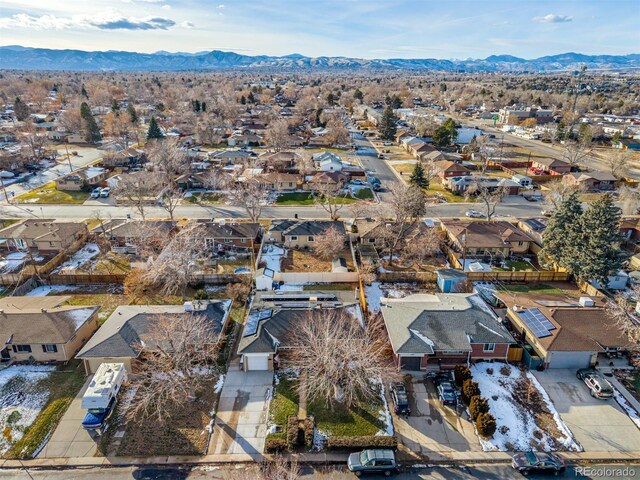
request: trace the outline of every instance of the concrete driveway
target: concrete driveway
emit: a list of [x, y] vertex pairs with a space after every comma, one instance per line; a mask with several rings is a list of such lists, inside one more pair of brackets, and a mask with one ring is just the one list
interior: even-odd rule
[[261, 455], [264, 448], [270, 391], [273, 383], [273, 372], [266, 371], [242, 372], [237, 365], [232, 365], [229, 370], [222, 390], [220, 394], [214, 429], [209, 445], [208, 454], [238, 454]]
[[81, 423], [86, 413], [81, 407], [82, 397], [87, 388], [92, 377], [89, 377], [78, 394], [72, 401], [69, 407], [47, 443], [36, 458], [60, 458], [83, 457], [91, 457], [95, 456], [97, 448], [97, 444], [87, 431], [82, 428]]
[[564, 369], [552, 369], [542, 372], [533, 372], [536, 377], [548, 393], [562, 419], [586, 452], [592, 451], [605, 452], [609, 451], [640, 452], [640, 431], [614, 399], [606, 400], [601, 400], [591, 397], [588, 389], [584, 383], [576, 378], [574, 370]]
[[453, 408], [440, 406], [434, 386], [431, 381], [423, 382], [421, 377], [412, 377], [412, 383], [408, 387], [412, 414], [408, 418], [393, 416], [396, 434], [405, 452], [417, 454], [427, 457], [433, 452], [441, 453], [446, 452], [481, 451], [482, 450], [471, 422], [465, 418], [457, 416]]

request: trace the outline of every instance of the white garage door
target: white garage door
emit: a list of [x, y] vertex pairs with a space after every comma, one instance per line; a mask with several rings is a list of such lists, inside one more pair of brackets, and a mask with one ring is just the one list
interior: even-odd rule
[[247, 370], [254, 370], [252, 371], [261, 370], [269, 370], [269, 355], [255, 355], [257, 356], [251, 355], [246, 357], [247, 365]]

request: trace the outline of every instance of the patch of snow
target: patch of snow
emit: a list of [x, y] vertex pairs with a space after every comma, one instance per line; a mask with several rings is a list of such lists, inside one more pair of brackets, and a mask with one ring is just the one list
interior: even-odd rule
[[94, 308], [77, 308], [79, 309], [69, 310], [64, 312], [65, 316], [70, 319], [74, 322], [74, 326], [76, 331], [88, 320], [95, 310]]
[[16, 271], [20, 269], [23, 265], [28, 255], [26, 252], [13, 252], [0, 259], [0, 273], [11, 273]]
[[493, 319], [499, 320], [492, 308], [478, 295], [473, 295], [468, 297], [469, 302], [473, 305], [481, 309], [490, 315]]
[[265, 251], [260, 258], [266, 262], [266, 267], [276, 272], [280, 272], [281, 265], [281, 261], [282, 257], [286, 255], [286, 249], [280, 247], [275, 245], [267, 245], [264, 247]]
[[322, 431], [317, 428], [314, 428], [313, 443], [313, 450], [318, 451], [323, 450], [329, 435]]
[[379, 312], [381, 307], [381, 299], [383, 295], [379, 282], [374, 282], [370, 285], [366, 285], [364, 286], [366, 302], [368, 311], [373, 314]]
[[79, 287], [70, 285], [49, 285], [47, 286], [41, 286], [34, 289], [26, 293], [25, 296], [45, 296], [49, 295], [63, 292], [76, 290]]
[[412, 333], [422, 341], [426, 344], [434, 348], [435, 346], [434, 342], [431, 339], [424, 335], [420, 332], [414, 329], [410, 329], [411, 334]]
[[614, 389], [614, 395], [615, 399], [620, 406], [624, 409], [629, 417], [638, 428], [640, 428], [640, 417], [636, 411], [622, 395], [618, 391]]
[[358, 321], [362, 328], [365, 328], [363, 313], [361, 309], [359, 304], [355, 304], [353, 305], [345, 306], [344, 311], [348, 314], [354, 319]]
[[49, 392], [36, 386], [40, 381], [46, 379], [55, 368], [54, 366], [37, 366], [17, 365], [0, 370], [0, 424], [4, 430], [4, 434], [0, 436], [0, 454], [5, 453], [13, 443], [22, 438], [24, 432], [34, 421], [48, 400]]
[[384, 383], [380, 381], [380, 396], [383, 402], [383, 408], [379, 412], [379, 418], [384, 424], [386, 428], [379, 430], [376, 434], [376, 436], [380, 436], [384, 435], [389, 436], [394, 436], [394, 428], [392, 419], [388, 403], [386, 397]]
[[225, 379], [225, 375], [220, 375], [214, 387], [214, 393], [218, 394], [222, 390], [224, 383]]
[[480, 322], [478, 322], [478, 324], [487, 330], [496, 335], [500, 337], [504, 338], [504, 335], [501, 333], [497, 332], [497, 331], [492, 329], [488, 326]]
[[76, 252], [70, 259], [66, 261], [53, 271], [56, 273], [68, 271], [74, 271], [90, 261], [100, 253], [100, 250], [97, 244], [93, 243], [89, 243]]
[[303, 291], [304, 287], [303, 284], [284, 283], [281, 285], [279, 285], [277, 289], [280, 291]]

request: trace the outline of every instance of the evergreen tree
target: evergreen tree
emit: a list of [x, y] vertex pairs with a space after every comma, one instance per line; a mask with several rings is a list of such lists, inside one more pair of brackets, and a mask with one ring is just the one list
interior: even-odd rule
[[378, 127], [381, 137], [385, 140], [394, 140], [397, 130], [396, 122], [397, 120], [393, 111], [393, 109], [389, 104], [385, 109], [382, 116], [380, 123]]
[[86, 90], [84, 85], [82, 85], [81, 92], [81, 96], [85, 96], [83, 97], [88, 98], [88, 94]]
[[205, 101], [202, 101], [201, 104], [201, 108], [202, 112], [206, 112], [207, 105]]
[[197, 98], [196, 100], [192, 100], [192, 108], [194, 112], [199, 113], [201, 110], [201, 105], [199, 100]]
[[429, 180], [426, 178], [424, 168], [421, 162], [419, 160], [416, 164], [410, 177], [410, 183], [420, 188], [426, 189], [429, 188]]
[[127, 112], [130, 117], [130, 120], [132, 124], [137, 124], [139, 119], [133, 103], [129, 103], [127, 107]]
[[247, 103], [246, 98], [244, 95], [242, 97], [241, 95], [240, 102], [243, 106], [244, 105]]
[[455, 143], [458, 135], [457, 126], [455, 122], [452, 118], [448, 118], [448, 119], [444, 121], [442, 125], [447, 131], [449, 133], [450, 143]]
[[331, 106], [333, 106], [335, 102], [335, 97], [333, 93], [329, 93], [327, 96], [327, 103]]
[[451, 140], [451, 135], [449, 130], [442, 125], [436, 129], [432, 135], [432, 139], [435, 146], [439, 148], [443, 148], [448, 146], [452, 143]]
[[255, 98], [253, 94], [253, 91], [252, 91], [248, 94], [247, 101], [249, 103], [255, 104]]
[[544, 247], [541, 253], [541, 261], [547, 258], [551, 259], [554, 263], [565, 268], [572, 273], [578, 273], [580, 269], [580, 262], [578, 256], [582, 241], [579, 221], [582, 214], [582, 207], [578, 197], [578, 193], [574, 192], [563, 202], [553, 214], [549, 220], [546, 228], [543, 233], [543, 239]]
[[558, 124], [556, 129], [555, 140], [559, 142], [564, 141], [566, 138], [566, 129], [564, 124], [561, 120]]
[[26, 120], [29, 116], [30, 110], [27, 104], [21, 101], [20, 97], [16, 97], [13, 108], [18, 121], [22, 121]]
[[114, 114], [119, 115], [120, 110], [120, 106], [118, 101], [114, 98], [115, 99], [112, 99], [111, 109]]
[[326, 126], [326, 122], [323, 122], [321, 118], [323, 112], [323, 108], [319, 108], [316, 110], [315, 121], [315, 126], [324, 128]]
[[362, 91], [358, 88], [356, 88], [353, 95], [354, 99], [361, 101], [363, 100], [363, 95]]
[[594, 202], [581, 216], [579, 224], [583, 239], [583, 245], [578, 252], [580, 268], [579, 272], [584, 281], [594, 279], [603, 286], [607, 285], [609, 276], [618, 272], [622, 266], [619, 244], [623, 239], [619, 232], [619, 228], [621, 213], [620, 209], [614, 204], [614, 199], [610, 194], [606, 194]]
[[156, 117], [152, 117], [150, 121], [148, 130], [147, 135], [147, 139], [160, 139], [164, 138], [164, 135], [159, 127], [155, 118]]
[[100, 141], [102, 137], [101, 136], [100, 130], [97, 124], [89, 106], [86, 102], [81, 103], [80, 111], [81, 117], [84, 121], [86, 129], [85, 134], [85, 141], [92, 143]]

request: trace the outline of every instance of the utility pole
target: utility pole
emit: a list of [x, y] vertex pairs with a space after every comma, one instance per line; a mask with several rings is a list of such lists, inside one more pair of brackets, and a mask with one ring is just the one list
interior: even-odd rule
[[570, 138], [573, 131], [573, 127], [574, 127], [577, 116], [577, 110], [576, 112], [578, 94], [579, 90], [579, 81], [582, 75], [587, 69], [587, 65], [582, 65], [575, 79], [574, 86], [574, 96], [572, 108], [572, 112], [571, 123], [568, 134]]

